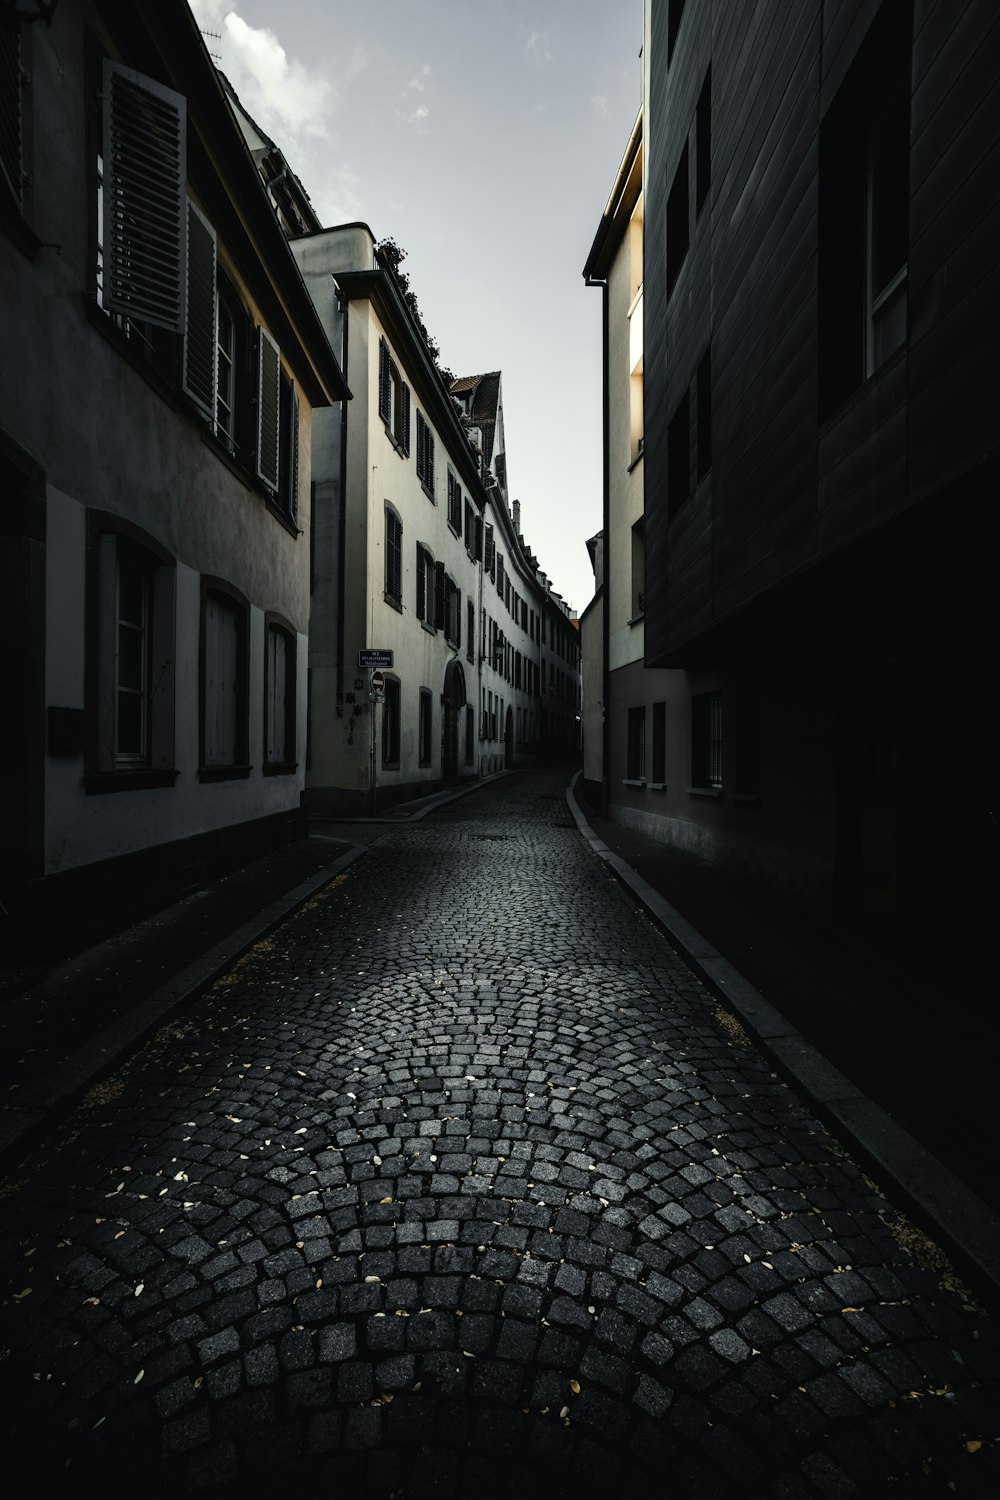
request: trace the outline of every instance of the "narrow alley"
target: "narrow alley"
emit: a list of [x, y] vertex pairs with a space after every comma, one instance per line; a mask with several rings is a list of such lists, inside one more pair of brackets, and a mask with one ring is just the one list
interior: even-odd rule
[[0, 1381], [6, 1461], [45, 1494], [428, 1496], [822, 1497], [998, 1493], [997, 1340], [992, 1321], [928, 1243], [786, 1086], [585, 845], [565, 805], [566, 773], [552, 769], [501, 780], [410, 826], [397, 827], [254, 948], [206, 995], [103, 1084], [4, 1184]]

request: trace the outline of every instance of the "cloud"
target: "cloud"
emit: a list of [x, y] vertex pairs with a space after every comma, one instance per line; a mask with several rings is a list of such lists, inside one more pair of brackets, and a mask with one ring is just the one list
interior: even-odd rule
[[552, 60], [552, 54], [548, 46], [548, 31], [531, 31], [524, 46], [524, 52], [532, 58], [537, 64], [543, 64]]
[[[205, 38], [209, 50], [220, 59], [220, 64], [249, 113], [283, 147], [312, 138], [329, 138], [330, 114], [337, 99], [329, 80], [286, 52], [275, 32], [268, 27], [255, 27], [246, 22], [232, 6], [229, 0], [190, 0], [199, 28], [219, 34]], [[365, 55], [355, 48], [347, 70], [349, 77], [355, 77], [365, 67]]]
[[411, 79], [407, 85], [407, 90], [412, 89], [419, 92], [423, 92], [425, 88], [425, 79], [430, 76], [431, 69], [429, 64], [425, 64], [418, 74]]
[[352, 168], [346, 165], [339, 166], [326, 162], [319, 172], [319, 178], [310, 184], [309, 190], [312, 203], [323, 225], [334, 225], [357, 221], [365, 217], [363, 198], [360, 189], [360, 178]]
[[590, 97], [589, 101], [596, 114], [602, 118], [606, 118], [609, 114], [609, 105], [607, 96], [603, 94], [599, 94]]

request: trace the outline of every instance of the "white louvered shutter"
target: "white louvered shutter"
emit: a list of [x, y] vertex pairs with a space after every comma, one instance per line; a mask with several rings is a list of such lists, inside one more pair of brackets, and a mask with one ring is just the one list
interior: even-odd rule
[[14, 16], [5, 21], [0, 21], [0, 174], [7, 182], [18, 208], [23, 204], [22, 116], [21, 94], [22, 82], [20, 24]]
[[390, 362], [388, 348], [385, 338], [381, 337], [379, 345], [379, 414], [385, 422], [390, 423], [392, 414], [391, 409], [391, 385]]
[[293, 386], [291, 394], [291, 428], [290, 439], [291, 445], [289, 485], [289, 514], [292, 521], [297, 521], [299, 469], [299, 402], [296, 390]]
[[179, 333], [184, 333], [186, 290], [186, 102], [183, 96], [136, 72], [105, 59], [103, 65], [103, 217], [104, 249], [103, 304], [105, 309]]
[[187, 205], [187, 297], [183, 373], [183, 388], [210, 422], [214, 423], [216, 415], [217, 370], [216, 231], [198, 207], [189, 199]]
[[265, 329], [258, 328], [258, 403], [257, 470], [259, 476], [273, 489], [278, 489], [279, 468], [280, 355], [278, 345]]

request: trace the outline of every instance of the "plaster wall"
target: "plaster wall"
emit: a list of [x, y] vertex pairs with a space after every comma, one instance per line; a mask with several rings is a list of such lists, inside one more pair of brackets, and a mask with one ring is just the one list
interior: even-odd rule
[[[4, 427], [45, 472], [48, 504], [45, 629], [46, 704], [59, 708], [85, 709], [86, 519], [88, 508], [112, 513], [142, 528], [176, 560], [175, 763], [179, 772], [175, 786], [86, 795], [82, 754], [46, 755], [44, 870], [50, 873], [299, 806], [305, 738], [299, 738], [297, 773], [262, 777], [264, 610], [283, 615], [297, 633], [297, 703], [305, 715], [311, 410], [300, 398], [298, 532], [294, 536], [269, 510], [263, 494], [239, 472], [179, 392], [129, 358], [96, 303], [88, 247], [92, 201], [84, 132], [84, 26], [90, 23], [100, 38], [100, 20], [87, 6], [61, 5], [52, 27], [32, 27], [32, 180], [24, 220], [42, 243], [32, 257], [0, 233], [0, 300], [6, 316], [0, 370], [0, 410]], [[250, 602], [249, 709], [251, 774], [246, 780], [198, 784], [200, 574], [217, 575], [239, 590]], [[229, 266], [258, 324], [265, 322], [234, 266]], [[220, 266], [227, 261], [225, 245], [219, 244]]]
[[[608, 275], [608, 357], [610, 529], [606, 557], [606, 606], [608, 611], [609, 661], [611, 671], [644, 656], [644, 624], [633, 598], [633, 526], [643, 515], [643, 459], [636, 452], [641, 427], [632, 410], [642, 378], [632, 374], [629, 311], [642, 284], [641, 242], [642, 202], [641, 196], [630, 221], [624, 228]], [[632, 316], [642, 319], [641, 304]]]

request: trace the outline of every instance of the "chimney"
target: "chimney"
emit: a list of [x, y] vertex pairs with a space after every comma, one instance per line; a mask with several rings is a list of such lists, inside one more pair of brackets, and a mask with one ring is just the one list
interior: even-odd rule
[[512, 504], [512, 512], [514, 527], [519, 537], [521, 532], [520, 517], [520, 504], [519, 500], [515, 499]]

